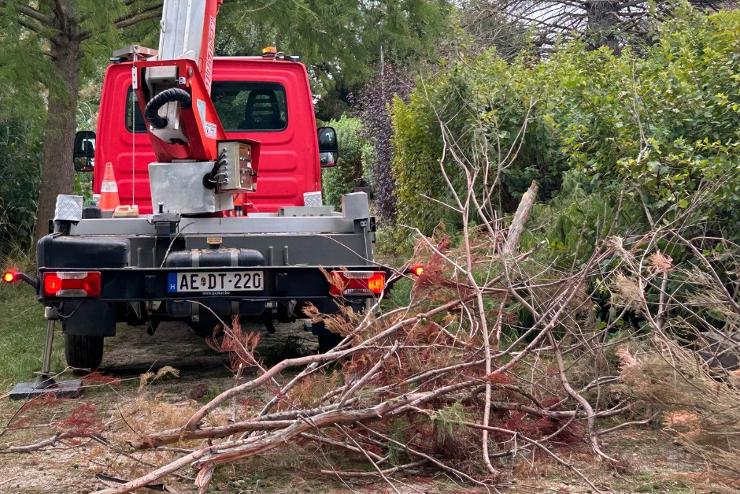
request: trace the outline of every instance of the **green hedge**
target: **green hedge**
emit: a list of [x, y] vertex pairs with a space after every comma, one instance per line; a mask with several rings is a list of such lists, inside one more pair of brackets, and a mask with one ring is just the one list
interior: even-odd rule
[[[565, 171], [578, 178], [585, 192], [604, 202], [620, 196], [631, 204], [644, 204], [653, 221], [669, 221], [683, 216], [698, 188], [710, 186], [698, 216], [730, 229], [735, 226], [739, 194], [738, 173], [739, 111], [740, 11], [730, 11], [708, 16], [688, 9], [662, 26], [656, 43], [637, 52], [627, 49], [617, 56], [607, 49], [591, 50], [578, 41], [563, 46], [549, 59], [534, 61], [526, 57], [508, 63], [492, 52], [456, 64], [441, 74], [420, 82], [406, 103], [396, 100], [393, 114], [395, 155], [394, 168], [398, 189], [398, 222], [418, 226], [428, 234], [439, 221], [459, 223], [458, 215], [422, 197], [450, 202], [450, 194], [439, 169], [443, 148], [439, 119], [447, 124], [461, 154], [476, 164], [500, 162], [527, 120], [522, 147], [501, 174], [499, 211], [509, 213], [533, 178], [541, 184], [540, 200], [547, 200], [559, 194]], [[458, 191], [464, 189], [463, 172], [450, 158], [449, 148], [443, 166]]]
[[37, 196], [40, 177], [41, 149], [41, 141], [35, 128], [19, 119], [11, 119], [6, 121], [0, 121], [0, 257], [7, 255], [15, 248], [28, 249], [33, 243], [33, 230], [36, 218]]
[[343, 116], [338, 120], [332, 120], [325, 125], [334, 127], [338, 135], [339, 158], [336, 166], [324, 169], [322, 173], [322, 182], [324, 202], [339, 207], [342, 194], [354, 191], [356, 187], [364, 185], [371, 186], [371, 172], [374, 155], [374, 149], [371, 142], [362, 135], [362, 123], [359, 118]]
[[738, 76], [740, 61], [740, 11], [722, 13], [709, 17], [691, 12], [662, 26], [659, 41], [640, 56], [628, 50], [617, 57], [607, 50], [589, 52], [577, 45], [571, 45], [538, 69], [538, 79], [548, 90], [546, 121], [558, 140], [560, 151], [567, 158], [570, 167], [584, 171], [599, 179], [605, 187], [632, 192], [633, 197], [641, 196], [655, 219], [662, 217], [670, 219], [682, 214], [696, 190], [702, 185], [716, 185], [704, 210], [720, 218], [730, 217], [736, 207], [740, 190], [737, 179], [740, 133], [740, 80]]

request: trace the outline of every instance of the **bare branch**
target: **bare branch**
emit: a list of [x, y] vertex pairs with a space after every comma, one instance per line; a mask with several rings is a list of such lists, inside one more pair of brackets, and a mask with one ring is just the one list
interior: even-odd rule
[[[53, 29], [57, 27], [55, 24], [54, 20], [50, 17], [29, 6], [25, 5], [19, 5], [15, 8], [17, 8], [19, 12], [39, 22], [48, 28]], [[1, 2], [0, 6], [2, 6]]]
[[132, 10], [128, 13], [121, 16], [114, 21], [114, 26], [117, 28], [123, 28], [131, 26], [143, 21], [157, 17], [160, 17], [162, 13], [162, 4], [158, 3], [144, 8], [140, 10]]
[[127, 16], [118, 20], [113, 24], [117, 28], [123, 28], [132, 26], [144, 21], [157, 18], [161, 16], [161, 7], [156, 7], [146, 13], [142, 13], [131, 16]]

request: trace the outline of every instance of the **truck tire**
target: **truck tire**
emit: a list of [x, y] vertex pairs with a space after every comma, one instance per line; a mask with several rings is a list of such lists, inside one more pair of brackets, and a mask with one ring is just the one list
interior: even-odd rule
[[91, 371], [97, 369], [102, 361], [104, 345], [104, 338], [101, 336], [86, 336], [65, 334], [65, 353], [66, 361], [68, 365], [77, 369], [88, 369]]
[[325, 353], [331, 350], [341, 342], [343, 338], [342, 336], [326, 331], [326, 332], [318, 334], [318, 347], [319, 353]]

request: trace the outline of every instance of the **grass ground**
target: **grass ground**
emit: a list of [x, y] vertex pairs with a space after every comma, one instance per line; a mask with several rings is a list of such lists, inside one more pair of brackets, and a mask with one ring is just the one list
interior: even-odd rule
[[[34, 290], [21, 282], [10, 286], [0, 282], [0, 396], [7, 392], [15, 382], [31, 380], [34, 372], [40, 369], [45, 330], [45, 322], [43, 318], [43, 307], [36, 301]], [[63, 356], [63, 343], [57, 330], [52, 370], [59, 371], [64, 369]]]
[[[0, 493], [66, 493], [89, 492], [105, 486], [95, 475], [102, 474], [128, 479], [150, 468], [121, 455], [137, 430], [176, 426], [193, 409], [233, 383], [225, 363], [185, 328], [164, 327], [152, 338], [139, 329], [121, 329], [120, 334], [107, 342], [104, 364], [117, 379], [113, 385], [92, 382], [82, 398], [74, 400], [55, 400], [29, 405], [0, 399], [0, 448], [13, 444], [28, 444], [50, 436], [52, 432], [48, 424], [63, 422], [88, 407], [92, 408], [104, 435], [119, 449], [110, 449], [91, 441], [72, 442], [45, 452], [0, 455]], [[604, 438], [604, 450], [623, 459], [624, 467], [617, 471], [595, 461], [586, 444], [576, 444], [556, 452], [577, 467], [604, 491], [618, 493], [699, 494], [739, 492], [737, 480], [724, 478], [684, 451], [663, 431], [637, 427]], [[379, 478], [348, 478], [318, 473], [323, 469], [365, 470], [366, 466], [358, 459], [336, 454], [314, 445], [296, 443], [277, 452], [218, 469], [209, 492], [220, 494], [342, 492], [394, 492]], [[24, 285], [0, 286], [0, 390], [5, 392], [15, 382], [28, 379], [39, 368], [44, 326], [41, 306], [35, 300], [33, 291]], [[532, 493], [583, 494], [591, 491], [573, 473], [549, 459], [537, 455], [521, 458], [507, 469], [508, 476], [498, 491], [514, 494]], [[392, 478], [399, 492], [437, 494], [484, 492], [428, 469]], [[138, 373], [171, 364], [181, 370], [179, 379], [168, 376], [140, 390]], [[192, 471], [182, 470], [180, 478], [168, 477], [164, 483], [183, 493], [193, 492]], [[64, 368], [61, 339], [58, 331], [54, 354], [54, 369], [58, 371]], [[153, 453], [141, 458], [153, 465], [168, 461], [167, 453]]]

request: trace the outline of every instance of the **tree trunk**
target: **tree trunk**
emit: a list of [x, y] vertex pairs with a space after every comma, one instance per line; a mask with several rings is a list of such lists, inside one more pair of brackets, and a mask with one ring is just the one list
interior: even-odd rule
[[72, 194], [74, 184], [73, 153], [74, 136], [76, 131], [76, 115], [78, 99], [80, 61], [82, 57], [78, 23], [72, 16], [66, 16], [58, 20], [61, 32], [51, 40], [50, 53], [58, 78], [54, 81], [55, 85], [48, 87], [48, 113], [45, 125], [41, 174], [35, 236], [37, 240], [47, 234], [49, 220], [53, 219], [57, 194]]
[[620, 19], [619, 14], [620, 8], [620, 4], [624, 0], [593, 0], [586, 3], [587, 17], [587, 34], [590, 47], [594, 49], [604, 46], [608, 46], [617, 54], [619, 50], [619, 40], [617, 34], [619, 30]]

